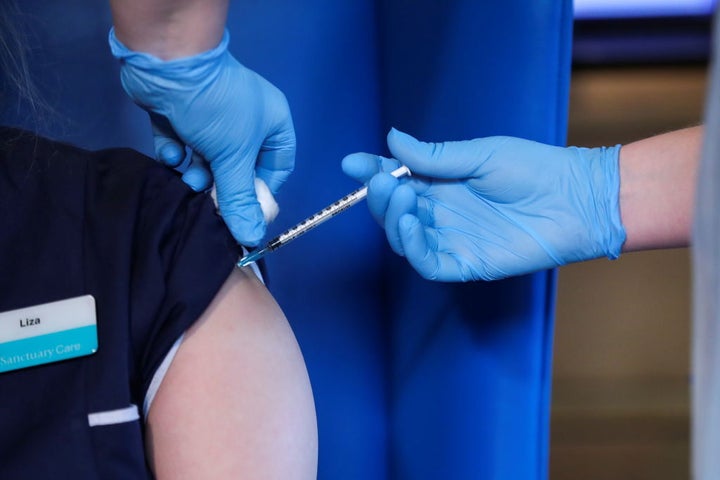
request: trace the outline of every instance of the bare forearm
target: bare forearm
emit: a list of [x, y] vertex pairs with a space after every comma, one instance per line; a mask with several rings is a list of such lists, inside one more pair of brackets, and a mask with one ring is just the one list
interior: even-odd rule
[[227, 18], [228, 0], [110, 0], [116, 37], [132, 50], [149, 53], [165, 60], [193, 55], [213, 48], [220, 42]]
[[700, 155], [703, 131], [703, 127], [698, 126], [656, 136], [623, 146], [620, 153], [620, 205], [622, 220], [628, 236], [622, 250], [629, 251], [687, 246], [690, 238], [697, 171]]

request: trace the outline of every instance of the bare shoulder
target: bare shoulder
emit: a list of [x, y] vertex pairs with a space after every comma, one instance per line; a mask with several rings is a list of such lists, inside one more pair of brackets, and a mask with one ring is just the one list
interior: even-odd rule
[[188, 332], [158, 392], [148, 415], [147, 443], [149, 457], [158, 478], [284, 478], [315, 478], [317, 465], [317, 435], [314, 405], [309, 380], [300, 349], [284, 314], [266, 288], [249, 269], [235, 269], [202, 316]]

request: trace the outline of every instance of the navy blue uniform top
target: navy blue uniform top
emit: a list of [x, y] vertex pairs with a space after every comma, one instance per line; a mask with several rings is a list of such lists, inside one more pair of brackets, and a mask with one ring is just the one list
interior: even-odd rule
[[195, 194], [180, 181], [177, 174], [129, 148], [91, 152], [39, 138], [17, 130], [0, 128], [0, 312], [90, 294], [96, 299], [99, 350], [93, 355], [0, 374], [0, 479], [70, 478], [75, 479], [139, 479], [151, 477], [144, 458], [143, 419], [91, 427], [87, 415], [142, 406], [153, 375], [175, 342], [203, 312], [233, 268], [241, 251], [223, 224], [208, 194]]

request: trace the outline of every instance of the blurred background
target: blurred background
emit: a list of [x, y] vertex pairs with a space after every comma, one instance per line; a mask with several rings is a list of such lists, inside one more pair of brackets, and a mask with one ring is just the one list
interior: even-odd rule
[[[616, 261], [600, 260], [559, 269], [551, 427], [551, 480], [576, 479], [689, 479], [690, 259], [687, 248], [626, 254]], [[710, 33], [712, 0], [642, 1], [576, 0], [568, 144], [587, 146], [613, 145], [700, 123], [703, 115]]]

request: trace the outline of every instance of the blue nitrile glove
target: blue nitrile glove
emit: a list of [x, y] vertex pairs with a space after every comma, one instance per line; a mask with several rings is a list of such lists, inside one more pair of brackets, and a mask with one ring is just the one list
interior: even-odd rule
[[[394, 129], [388, 134], [388, 144], [393, 160], [360, 152], [343, 158], [342, 167], [346, 174], [360, 181], [369, 181], [368, 206], [373, 215], [386, 230], [388, 241], [395, 252], [406, 257], [409, 262], [424, 278], [442, 281], [494, 280], [604, 256], [617, 259], [625, 239], [619, 208], [619, 146], [608, 148], [562, 148], [511, 137], [491, 137], [459, 142], [423, 143]], [[399, 180], [386, 173], [398, 166], [398, 161], [410, 168], [413, 177]]]
[[254, 176], [261, 178], [274, 194], [294, 169], [296, 144], [293, 124], [287, 101], [283, 93], [259, 75], [240, 64], [227, 50], [229, 36], [226, 30], [221, 43], [214, 49], [191, 57], [165, 61], [151, 55], [132, 51], [119, 42], [111, 29], [109, 41], [113, 55], [121, 61], [121, 78], [124, 89], [135, 102], [150, 113], [158, 160], [170, 166], [178, 166], [185, 158], [185, 145], [193, 151], [191, 163], [183, 175], [184, 181], [197, 190], [206, 190], [215, 181], [219, 211], [237, 241], [248, 246], [256, 246], [265, 234], [266, 225], [255, 193]]

